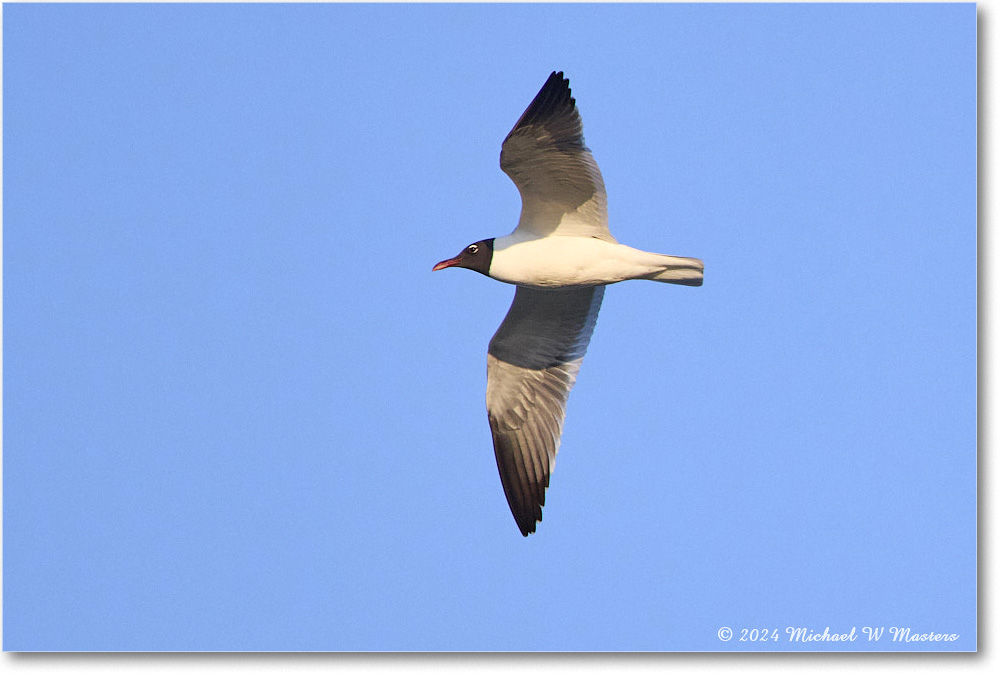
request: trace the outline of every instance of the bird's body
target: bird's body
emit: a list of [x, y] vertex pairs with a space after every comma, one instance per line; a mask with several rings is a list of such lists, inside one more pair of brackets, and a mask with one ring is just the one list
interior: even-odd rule
[[561, 437], [566, 404], [595, 325], [605, 286], [634, 278], [694, 286], [702, 284], [703, 264], [699, 259], [651, 253], [617, 243], [609, 231], [606, 194], [600, 170], [583, 141], [582, 123], [564, 75], [554, 71], [503, 142], [500, 164], [521, 192], [522, 210], [517, 228], [509, 235], [474, 242], [455, 257], [438, 263], [434, 268], [465, 267], [518, 287], [508, 314], [490, 342], [487, 359], [487, 409], [497, 463], [508, 504], [523, 535], [535, 532]]
[[[516, 233], [495, 239], [493, 257], [488, 276], [503, 282], [540, 288], [584, 287], [611, 284], [632, 279], [647, 279], [678, 282], [684, 279], [700, 281], [701, 272], [695, 259], [652, 253], [595, 237], [560, 236], [528, 237]], [[676, 271], [676, 277], [668, 279], [662, 277]]]

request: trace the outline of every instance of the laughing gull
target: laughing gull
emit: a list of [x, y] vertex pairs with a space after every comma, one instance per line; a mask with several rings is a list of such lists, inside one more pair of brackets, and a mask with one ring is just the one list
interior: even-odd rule
[[523, 536], [536, 530], [560, 441], [567, 399], [575, 380], [595, 325], [606, 285], [630, 279], [642, 279], [692, 286], [702, 285], [703, 263], [699, 259], [656, 254], [621, 245], [609, 232], [606, 194], [600, 170], [584, 142], [581, 119], [563, 72], [553, 72], [503, 142], [499, 165], [517, 186], [523, 203], [519, 223], [511, 234], [470, 243], [459, 255], [436, 264], [432, 270], [461, 266], [517, 287], [512, 305], [488, 347], [486, 403], [497, 463], [507, 501]]

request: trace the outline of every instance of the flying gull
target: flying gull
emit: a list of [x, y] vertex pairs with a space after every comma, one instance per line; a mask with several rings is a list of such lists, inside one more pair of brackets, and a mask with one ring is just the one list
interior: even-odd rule
[[568, 395], [572, 388], [594, 328], [606, 285], [636, 278], [692, 286], [702, 285], [703, 265], [700, 259], [651, 253], [619, 244], [609, 231], [606, 194], [601, 172], [584, 142], [581, 119], [563, 72], [553, 72], [503, 142], [499, 166], [513, 181], [521, 194], [522, 208], [518, 225], [510, 235], [476, 241], [456, 256], [435, 264], [433, 271], [460, 266], [517, 286], [512, 306], [488, 346], [486, 404], [497, 463], [506, 498], [519, 529], [525, 537], [536, 530], [560, 441]]

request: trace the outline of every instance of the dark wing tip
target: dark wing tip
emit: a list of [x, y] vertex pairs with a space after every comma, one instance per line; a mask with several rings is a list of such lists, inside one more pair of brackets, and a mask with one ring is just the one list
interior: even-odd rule
[[530, 451], [526, 451], [517, 433], [507, 433], [499, 431], [496, 421], [491, 415], [490, 424], [493, 435], [495, 453], [504, 493], [511, 513], [522, 535], [526, 537], [536, 531], [536, 523], [542, 520], [542, 510], [545, 500], [545, 490], [548, 486], [549, 479], [547, 467], [542, 475], [535, 474], [530, 456]]
[[510, 507], [516, 523], [522, 535], [526, 537], [536, 531], [536, 524], [542, 520], [541, 506], [536, 501], [529, 498], [527, 504], [516, 505], [508, 497], [508, 503]]
[[561, 71], [553, 71], [515, 125], [511, 132], [512, 133], [520, 127], [538, 123], [551, 118], [575, 114], [575, 100], [572, 95], [568, 80]]

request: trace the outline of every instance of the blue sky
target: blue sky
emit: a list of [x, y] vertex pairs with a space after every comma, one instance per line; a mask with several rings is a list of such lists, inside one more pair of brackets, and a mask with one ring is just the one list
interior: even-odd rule
[[[976, 646], [976, 6], [968, 5], [457, 6], [4, 5], [4, 61], [4, 650], [973, 650]], [[625, 244], [706, 261], [701, 289], [635, 282], [610, 287], [569, 408], [561, 450], [538, 534], [522, 539], [503, 499], [484, 410], [486, 345], [510, 304], [513, 288], [469, 272], [429, 270], [471, 241], [511, 231], [519, 210], [518, 192], [498, 167], [500, 142], [552, 70], [566, 71], [607, 186], [612, 232]], [[867, 626], [959, 635], [954, 642], [791, 643], [787, 627], [842, 633]], [[741, 628], [777, 629], [778, 641], [741, 643]]]

